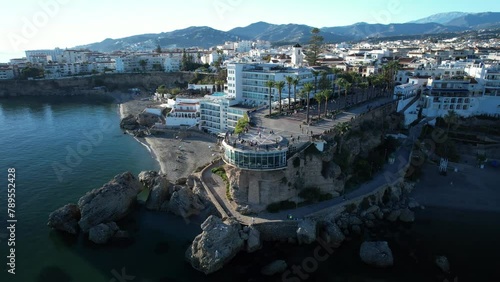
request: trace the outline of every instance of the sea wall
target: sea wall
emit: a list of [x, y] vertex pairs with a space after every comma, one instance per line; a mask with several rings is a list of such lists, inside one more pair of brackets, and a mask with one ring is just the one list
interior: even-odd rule
[[289, 238], [296, 239], [297, 235], [298, 221], [292, 220], [284, 220], [280, 221], [277, 221], [254, 224], [252, 226], [256, 228], [260, 233], [261, 239], [264, 241], [288, 241]]
[[[17, 96], [38, 96], [61, 95], [101, 95], [109, 91], [126, 91], [131, 88], [138, 88], [144, 92], [154, 92], [158, 86], [163, 84], [170, 88], [190, 81], [195, 76], [191, 73], [177, 72], [179, 73], [161, 73], [127, 74], [105, 74], [81, 77], [71, 77], [60, 79], [22, 80], [0, 80], [0, 97]], [[102, 88], [93, 89], [100, 86]]]

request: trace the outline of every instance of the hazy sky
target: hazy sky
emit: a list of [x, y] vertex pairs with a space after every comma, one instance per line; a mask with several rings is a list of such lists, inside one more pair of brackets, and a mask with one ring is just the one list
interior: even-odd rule
[[166, 32], [191, 26], [208, 26], [225, 31], [238, 26], [245, 26], [254, 22], [261, 21], [277, 24], [297, 23], [318, 27], [348, 25], [358, 22], [379, 23], [384, 24], [406, 22], [442, 12], [459, 11], [473, 12], [500, 11], [500, 0], [421, 0], [417, 1], [403, 0], [228, 0], [61, 0], [0, 0], [0, 9], [2, 16], [0, 27], [0, 62], [7, 62], [9, 58], [24, 56], [24, 50], [62, 48], [69, 48], [79, 45], [101, 41], [107, 38], [119, 38], [137, 34]]

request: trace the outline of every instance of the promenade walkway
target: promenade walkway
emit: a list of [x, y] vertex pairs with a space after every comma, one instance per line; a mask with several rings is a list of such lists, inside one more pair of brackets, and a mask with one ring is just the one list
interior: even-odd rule
[[[342, 197], [338, 197], [330, 200], [275, 213], [269, 213], [265, 212], [252, 216], [245, 216], [236, 211], [236, 204], [226, 198], [226, 186], [222, 179], [217, 175], [211, 173], [212, 168], [220, 166], [224, 163], [220, 161], [211, 165], [204, 170], [202, 175], [202, 179], [208, 190], [214, 194], [219, 204], [223, 206], [228, 215], [234, 217], [243, 224], [248, 225], [255, 223], [269, 222], [286, 220], [288, 215], [290, 214], [297, 218], [304, 218], [325, 209], [333, 209], [336, 207], [341, 208], [346, 200]], [[410, 160], [412, 147], [415, 139], [419, 135], [424, 122], [410, 129], [410, 134], [395, 153], [396, 159], [393, 164], [386, 164], [380, 172], [376, 174], [370, 182], [363, 183], [359, 188], [345, 194], [347, 200], [372, 193], [377, 189], [384, 185], [391, 183], [395, 180], [403, 177], [400, 173], [402, 168], [406, 166]], [[353, 109], [351, 113], [364, 113], [362, 108], [366, 109], [366, 105]], [[388, 103], [386, 101], [377, 101], [378, 104]], [[340, 122], [343, 120], [338, 120], [335, 122]]]

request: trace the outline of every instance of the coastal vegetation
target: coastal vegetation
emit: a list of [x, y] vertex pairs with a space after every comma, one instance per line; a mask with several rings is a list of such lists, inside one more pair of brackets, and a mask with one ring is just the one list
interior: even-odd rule
[[249, 118], [247, 114], [245, 113], [243, 117], [239, 119], [238, 119], [237, 123], [235, 127], [234, 133], [236, 134], [243, 133], [248, 126], [249, 124]]
[[231, 201], [233, 200], [230, 191], [230, 184], [225, 170], [223, 166], [222, 166], [211, 169], [211, 172], [221, 177], [224, 182], [226, 186], [226, 195], [227, 199]]

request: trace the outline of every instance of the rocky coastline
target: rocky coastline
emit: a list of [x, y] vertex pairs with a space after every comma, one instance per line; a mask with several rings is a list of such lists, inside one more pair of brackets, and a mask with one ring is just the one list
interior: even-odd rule
[[[80, 198], [76, 204], [70, 203], [52, 212], [49, 216], [47, 225], [54, 229], [74, 235], [85, 234], [89, 240], [97, 244], [104, 244], [113, 239], [130, 239], [126, 230], [120, 230], [117, 221], [124, 218], [127, 214], [133, 211], [138, 204], [144, 204], [148, 210], [170, 212], [186, 219], [203, 211], [208, 211], [209, 214], [218, 214], [201, 187], [201, 183], [198, 175], [191, 175], [187, 178], [181, 179], [174, 183], [167, 180], [165, 176], [155, 171], [143, 171], [137, 177], [128, 172], [117, 175], [101, 187], [90, 191]], [[145, 190], [149, 190], [149, 195], [144, 202], [140, 202], [141, 196], [137, 196]]]
[[[202, 231], [185, 251], [185, 258], [193, 268], [206, 274], [218, 271], [242, 251], [251, 253], [261, 249], [264, 241], [275, 241], [293, 244], [311, 244], [318, 242], [337, 249], [346, 241], [359, 237], [366, 238], [359, 251], [359, 256], [364, 263], [377, 267], [391, 267], [397, 259], [393, 255], [389, 244], [385, 241], [376, 241], [374, 233], [377, 227], [384, 224], [397, 222], [408, 224], [415, 220], [415, 210], [424, 208], [409, 196], [414, 184], [403, 182], [388, 188], [380, 197], [370, 196], [357, 203], [351, 203], [344, 206], [343, 210], [325, 217], [251, 224], [245, 225], [230, 217], [223, 217], [219, 214], [205, 191], [201, 177], [200, 168], [213, 159], [213, 153], [209, 150], [210, 138], [204, 139], [202, 134], [182, 135], [177, 131], [164, 133], [161, 137], [137, 137], [142, 141], [148, 143], [161, 165], [161, 171], [143, 171], [137, 177], [128, 172], [115, 176], [111, 181], [81, 197], [77, 204], [67, 204], [49, 215], [48, 227], [77, 236], [82, 234], [95, 244], [105, 244], [113, 240], [131, 240], [128, 230], [121, 230], [118, 221], [134, 210], [136, 205], [142, 204], [149, 210], [169, 212], [187, 219], [204, 211], [208, 216], [201, 225]], [[141, 127], [147, 127], [154, 119], [140, 119], [133, 114], [127, 114], [126, 103], [120, 105], [120, 113], [122, 117], [121, 127], [131, 133]], [[274, 275], [284, 272], [288, 266], [286, 258], [274, 261], [260, 270], [263, 275]], [[449, 263], [445, 257], [438, 257], [434, 263], [445, 272], [449, 271]], [[183, 157], [180, 162], [175, 155], [169, 155], [167, 151], [180, 152]], [[149, 197], [141, 197], [145, 192]]]

